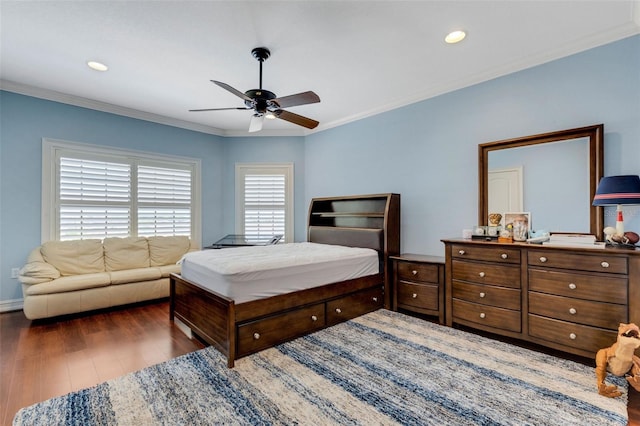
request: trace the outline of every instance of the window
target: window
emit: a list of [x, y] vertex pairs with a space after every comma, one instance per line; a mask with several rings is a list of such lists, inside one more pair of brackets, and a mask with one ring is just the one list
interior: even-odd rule
[[293, 242], [293, 164], [236, 164], [236, 233], [247, 235], [250, 241], [252, 237], [259, 238], [269, 237], [280, 234], [284, 235], [283, 242]]
[[169, 157], [137, 152], [50, 140], [44, 139], [43, 144], [43, 241], [135, 236], [160, 236], [185, 235], [195, 239], [200, 233], [199, 192], [200, 160], [180, 157]]

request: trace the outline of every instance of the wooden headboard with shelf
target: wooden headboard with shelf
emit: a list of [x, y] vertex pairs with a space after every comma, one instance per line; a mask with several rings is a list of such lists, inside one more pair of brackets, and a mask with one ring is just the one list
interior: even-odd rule
[[371, 248], [376, 250], [380, 253], [381, 267], [385, 281], [385, 307], [391, 307], [390, 293], [391, 271], [389, 256], [400, 254], [400, 194], [390, 193], [334, 197], [313, 198], [310, 204], [308, 219], [308, 241], [326, 244], [333, 244]]

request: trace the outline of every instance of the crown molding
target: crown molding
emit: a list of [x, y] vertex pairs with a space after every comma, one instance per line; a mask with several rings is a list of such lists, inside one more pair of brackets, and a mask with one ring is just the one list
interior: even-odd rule
[[19, 94], [61, 103], [118, 115], [151, 122], [219, 136], [225, 136], [225, 131], [220, 129], [146, 112], [120, 106], [108, 103], [37, 87], [14, 82], [6, 80], [0, 80], [0, 89]]
[[46, 89], [5, 80], [0, 80], [0, 90], [6, 91], [28, 96], [99, 111], [170, 126], [224, 137], [296, 137], [304, 136], [309, 133], [302, 130], [265, 130], [252, 134], [246, 131], [226, 130], [177, 119], [133, 109], [99, 101]]
[[537, 55], [532, 55], [523, 60], [515, 61], [493, 68], [469, 78], [452, 81], [447, 84], [416, 93], [410, 97], [401, 99], [327, 123], [323, 123], [315, 129], [265, 130], [254, 133], [237, 130], [226, 130], [107, 103], [6, 80], [0, 80], [0, 89], [20, 94], [137, 119], [223, 137], [305, 137], [312, 134], [347, 124], [419, 102], [447, 93], [540, 65], [629, 37], [640, 34], [640, 0], [634, 0], [630, 7], [630, 20], [625, 24], [597, 34], [591, 37], [585, 37], [572, 43], [564, 44], [558, 49], [541, 52]]

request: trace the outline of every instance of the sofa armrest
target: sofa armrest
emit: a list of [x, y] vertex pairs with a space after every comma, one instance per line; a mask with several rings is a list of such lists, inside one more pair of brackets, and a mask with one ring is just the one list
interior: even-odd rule
[[21, 283], [26, 284], [37, 284], [53, 280], [58, 278], [62, 275], [54, 266], [44, 261], [43, 257], [41, 256], [39, 248], [33, 250], [29, 256], [26, 264], [20, 269], [18, 278]]

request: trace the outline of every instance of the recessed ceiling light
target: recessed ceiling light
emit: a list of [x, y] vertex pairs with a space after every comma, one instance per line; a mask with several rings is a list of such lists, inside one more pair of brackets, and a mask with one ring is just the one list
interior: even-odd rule
[[460, 30], [456, 30], [451, 32], [445, 37], [445, 42], [451, 44], [457, 43], [461, 41], [466, 37], [466, 33], [464, 31]]
[[92, 69], [98, 71], [106, 71], [108, 70], [108, 66], [102, 63], [95, 61], [90, 61], [86, 64]]

